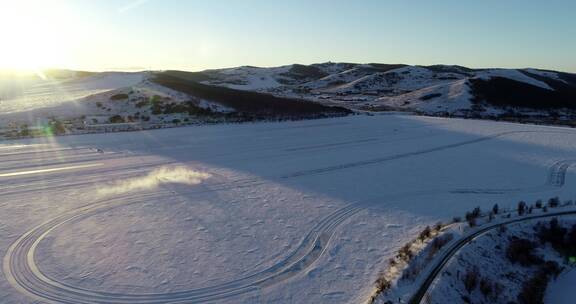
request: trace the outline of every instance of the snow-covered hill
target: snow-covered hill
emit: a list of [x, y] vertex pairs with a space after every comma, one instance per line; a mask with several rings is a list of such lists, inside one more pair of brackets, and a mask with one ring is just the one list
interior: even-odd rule
[[75, 73], [62, 77], [35, 78], [31, 77], [24, 78], [20, 77], [8, 77], [0, 79], [0, 83], [4, 84], [0, 88], [0, 113], [4, 114], [9, 113], [22, 112], [28, 110], [51, 107], [80, 99], [95, 94], [117, 89], [136, 85], [144, 80], [146, 73], [104, 72], [106, 73]]
[[271, 93], [282, 96], [297, 96], [311, 100], [334, 104], [339, 104], [354, 108], [378, 110], [389, 109], [412, 110], [434, 115], [445, 114], [467, 116], [495, 116], [507, 114], [512, 110], [518, 113], [530, 113], [561, 109], [565, 113], [572, 113], [576, 106], [576, 74], [531, 69], [471, 69], [466, 67], [445, 65], [425, 66], [337, 63], [324, 63], [305, 66], [295, 65], [270, 68], [243, 67], [230, 69], [212, 70], [194, 73], [197, 80], [205, 84], [216, 85], [245, 90]]
[[[67, 71], [52, 71], [40, 77], [30, 76], [6, 76], [0, 79], [0, 137], [16, 137], [34, 135], [45, 132], [47, 127], [53, 128], [55, 124], [60, 125], [58, 133], [69, 133], [107, 131], [111, 128], [121, 130], [163, 127], [177, 125], [224, 121], [269, 120], [282, 119], [298, 119], [345, 115], [351, 112], [343, 108], [332, 107], [293, 98], [279, 97], [261, 93], [202, 84], [188, 78], [190, 73], [180, 72], [141, 72], [133, 73], [117, 72], [91, 73]], [[272, 80], [262, 80], [259, 87], [271, 87]], [[239, 68], [243, 73], [251, 69]]]
[[237, 121], [271, 119], [301, 119], [348, 114], [348, 109], [375, 111], [392, 110], [409, 111], [428, 115], [502, 119], [516, 121], [571, 124], [576, 120], [576, 74], [530, 69], [474, 69], [458, 66], [441, 65], [429, 66], [413, 66], [398, 64], [372, 64], [336, 63], [329, 62], [309, 65], [296, 64], [277, 67], [263, 68], [247, 66], [198, 72], [170, 71], [126, 73], [122, 72], [91, 73], [62, 70], [49, 71], [40, 77], [16, 77], [0, 74], [0, 129], [20, 130], [31, 125], [44, 125], [47, 121], [62, 120], [78, 125], [86, 124], [86, 117], [99, 116], [96, 121], [107, 122], [113, 117], [115, 122], [145, 124], [196, 123], [208, 120], [212, 122], [224, 119]]

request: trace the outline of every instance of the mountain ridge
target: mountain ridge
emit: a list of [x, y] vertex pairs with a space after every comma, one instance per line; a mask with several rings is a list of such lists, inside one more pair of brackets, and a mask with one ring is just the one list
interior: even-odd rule
[[341, 105], [352, 109], [373, 110], [392, 109], [413, 111], [434, 115], [444, 114], [462, 116], [473, 114], [477, 115], [502, 115], [512, 110], [526, 113], [536, 110], [568, 110], [576, 108], [576, 74], [533, 68], [514, 69], [500, 68], [482, 68], [476, 69], [455, 65], [433, 65], [429, 66], [396, 64], [327, 63], [306, 65], [289, 65], [269, 68], [243, 67], [190, 72], [200, 83], [243, 90], [271, 93], [278, 96], [291, 97], [298, 96], [308, 100]]
[[296, 64], [267, 68], [247, 66], [191, 72], [175, 70], [134, 72], [102, 72], [98, 73], [66, 70], [53, 70], [33, 79], [0, 78], [0, 129], [19, 130], [30, 125], [45, 125], [47, 121], [64, 120], [80, 129], [91, 123], [99, 125], [103, 123], [130, 123], [145, 127], [225, 121], [304, 119], [346, 115], [356, 112], [403, 111], [424, 115], [492, 119], [549, 124], [576, 125], [576, 74], [538, 69], [502, 69], [498, 68], [474, 69], [456, 65], [437, 65], [425, 66], [398, 64], [366, 64], [325, 62], [311, 65]]

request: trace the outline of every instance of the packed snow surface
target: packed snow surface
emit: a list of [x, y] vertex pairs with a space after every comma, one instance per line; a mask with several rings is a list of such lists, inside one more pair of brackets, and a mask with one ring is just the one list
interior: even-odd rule
[[3, 303], [33, 303], [50, 299], [71, 303], [159, 303], [163, 301], [258, 303], [359, 303], [372, 295], [374, 279], [400, 247], [427, 225], [446, 220], [478, 206], [489, 209], [495, 202], [504, 207], [551, 196], [574, 198], [575, 191], [572, 167], [567, 169], [566, 182], [560, 186], [546, 185], [549, 169], [560, 161], [575, 159], [576, 133], [573, 129], [403, 115], [383, 115], [291, 122], [190, 127], [139, 132], [43, 138], [0, 142], [0, 251], [4, 257], [0, 285]]

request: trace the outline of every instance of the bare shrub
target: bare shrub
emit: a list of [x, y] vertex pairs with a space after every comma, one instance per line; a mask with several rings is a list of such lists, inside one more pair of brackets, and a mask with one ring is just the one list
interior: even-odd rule
[[413, 258], [413, 254], [410, 248], [411, 246], [411, 244], [405, 244], [400, 250], [398, 254], [398, 258], [404, 261], [404, 262], [408, 262]]
[[427, 227], [419, 234], [418, 239], [421, 241], [423, 241], [427, 239], [431, 236], [431, 230], [429, 226], [425, 226]]
[[420, 265], [417, 265], [415, 264], [405, 270], [402, 275], [401, 279], [404, 280], [408, 280], [413, 281], [417, 276], [420, 272], [421, 268]]
[[542, 203], [542, 199], [541, 201], [540, 199], [536, 201], [535, 204], [535, 208], [540, 209], [541, 209], [543, 205]]
[[430, 250], [428, 254], [429, 258], [435, 255], [440, 249], [448, 243], [454, 238], [453, 234], [446, 234], [435, 238], [430, 245]]
[[565, 253], [565, 249], [566, 245], [564, 240], [565, 236], [568, 232], [568, 230], [560, 225], [557, 218], [553, 218], [549, 221], [549, 225], [545, 225], [540, 223], [537, 227], [537, 235], [539, 239], [542, 244], [549, 243], [553, 246], [552, 247], [560, 253]]
[[488, 221], [489, 221], [491, 222], [494, 218], [494, 213], [495, 212], [491, 211], [488, 216]]
[[493, 290], [493, 285], [489, 278], [485, 277], [480, 280], [479, 288], [484, 297], [488, 298], [492, 294]]
[[500, 224], [502, 225], [499, 225], [498, 229], [498, 233], [501, 234], [505, 233], [507, 232], [507, 228], [506, 225]]
[[557, 276], [561, 270], [556, 262], [547, 262], [541, 266], [537, 273], [530, 279], [523, 284], [522, 289], [518, 297], [518, 302], [521, 304], [538, 304], [543, 303], [546, 288], [550, 279]]
[[493, 290], [490, 300], [492, 300], [492, 302], [496, 302], [500, 297], [500, 296], [504, 290], [504, 286], [501, 284], [497, 282], [496, 281], [493, 285]]
[[466, 212], [465, 217], [465, 218], [468, 222], [470, 219], [474, 219], [480, 216], [480, 211], [479, 207], [476, 207], [473, 211], [469, 212]]
[[526, 210], [526, 203], [524, 201], [520, 201], [518, 204], [517, 211], [520, 216], [524, 215], [524, 214]]
[[434, 227], [434, 231], [438, 232], [441, 231], [442, 227], [443, 229], [443, 223], [441, 222], [437, 222], [439, 223], [436, 223]]
[[481, 215], [481, 211], [480, 207], [477, 207], [473, 209], [472, 213], [473, 217], [477, 218]]
[[543, 260], [541, 258], [534, 255], [533, 252], [536, 247], [534, 243], [526, 239], [512, 238], [508, 245], [506, 252], [506, 257], [513, 263], [518, 263], [523, 266], [528, 266], [535, 265], [543, 263]]
[[468, 292], [470, 294], [477, 286], [480, 274], [479, 275], [479, 270], [477, 266], [473, 266], [471, 270], [470, 268], [465, 274], [463, 278], [463, 281], [465, 288]]
[[548, 207], [553, 208], [555, 208], [559, 206], [560, 202], [560, 201], [559, 197], [553, 197], [548, 200]]
[[376, 287], [377, 293], [381, 293], [385, 291], [390, 289], [392, 284], [391, 283], [390, 281], [383, 277], [385, 276], [381, 275], [380, 275], [377, 279], [375, 283]]

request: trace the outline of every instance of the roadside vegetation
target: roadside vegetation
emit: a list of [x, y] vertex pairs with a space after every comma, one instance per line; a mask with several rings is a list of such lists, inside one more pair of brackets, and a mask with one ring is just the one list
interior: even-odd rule
[[[375, 282], [375, 290], [368, 303], [374, 303], [376, 299], [384, 299], [396, 289], [417, 284], [422, 277], [427, 274], [434, 259], [443, 248], [454, 240], [456, 235], [466, 235], [468, 231], [472, 232], [484, 225], [496, 222], [502, 222], [496, 229], [499, 235], [504, 235], [507, 230], [506, 222], [510, 219], [516, 219], [529, 216], [536, 213], [541, 214], [548, 213], [550, 209], [573, 205], [573, 201], [569, 200], [563, 202], [557, 197], [552, 197], [546, 201], [538, 200], [530, 204], [520, 200], [513, 209], [501, 208], [498, 204], [494, 204], [492, 208], [484, 211], [479, 207], [474, 208], [464, 214], [464, 218], [455, 216], [450, 224], [439, 223], [433, 227], [427, 226], [420, 232], [416, 238], [402, 246], [394, 257], [389, 260], [387, 269], [379, 274]], [[532, 299], [542, 299], [549, 280], [556, 277], [563, 269], [554, 261], [547, 261], [535, 252], [537, 248], [546, 244], [551, 246], [568, 261], [576, 255], [576, 224], [569, 228], [562, 227], [558, 224], [558, 220], [554, 218], [549, 223], [539, 222], [534, 227], [538, 242], [516, 237], [511, 237], [505, 251], [506, 257], [511, 264], [517, 264], [526, 267], [537, 267], [532, 276], [526, 278], [522, 290], [518, 295], [518, 304], [525, 304], [541, 303]], [[468, 294], [461, 297], [465, 303], [477, 303], [471, 300], [470, 296], [474, 290], [478, 290], [489, 303], [497, 303], [505, 286], [495, 280], [488, 275], [483, 275], [479, 267], [475, 265], [463, 271], [460, 277], [463, 285]], [[395, 300], [383, 301], [380, 303], [394, 303], [399, 299], [395, 296], [390, 298]]]

